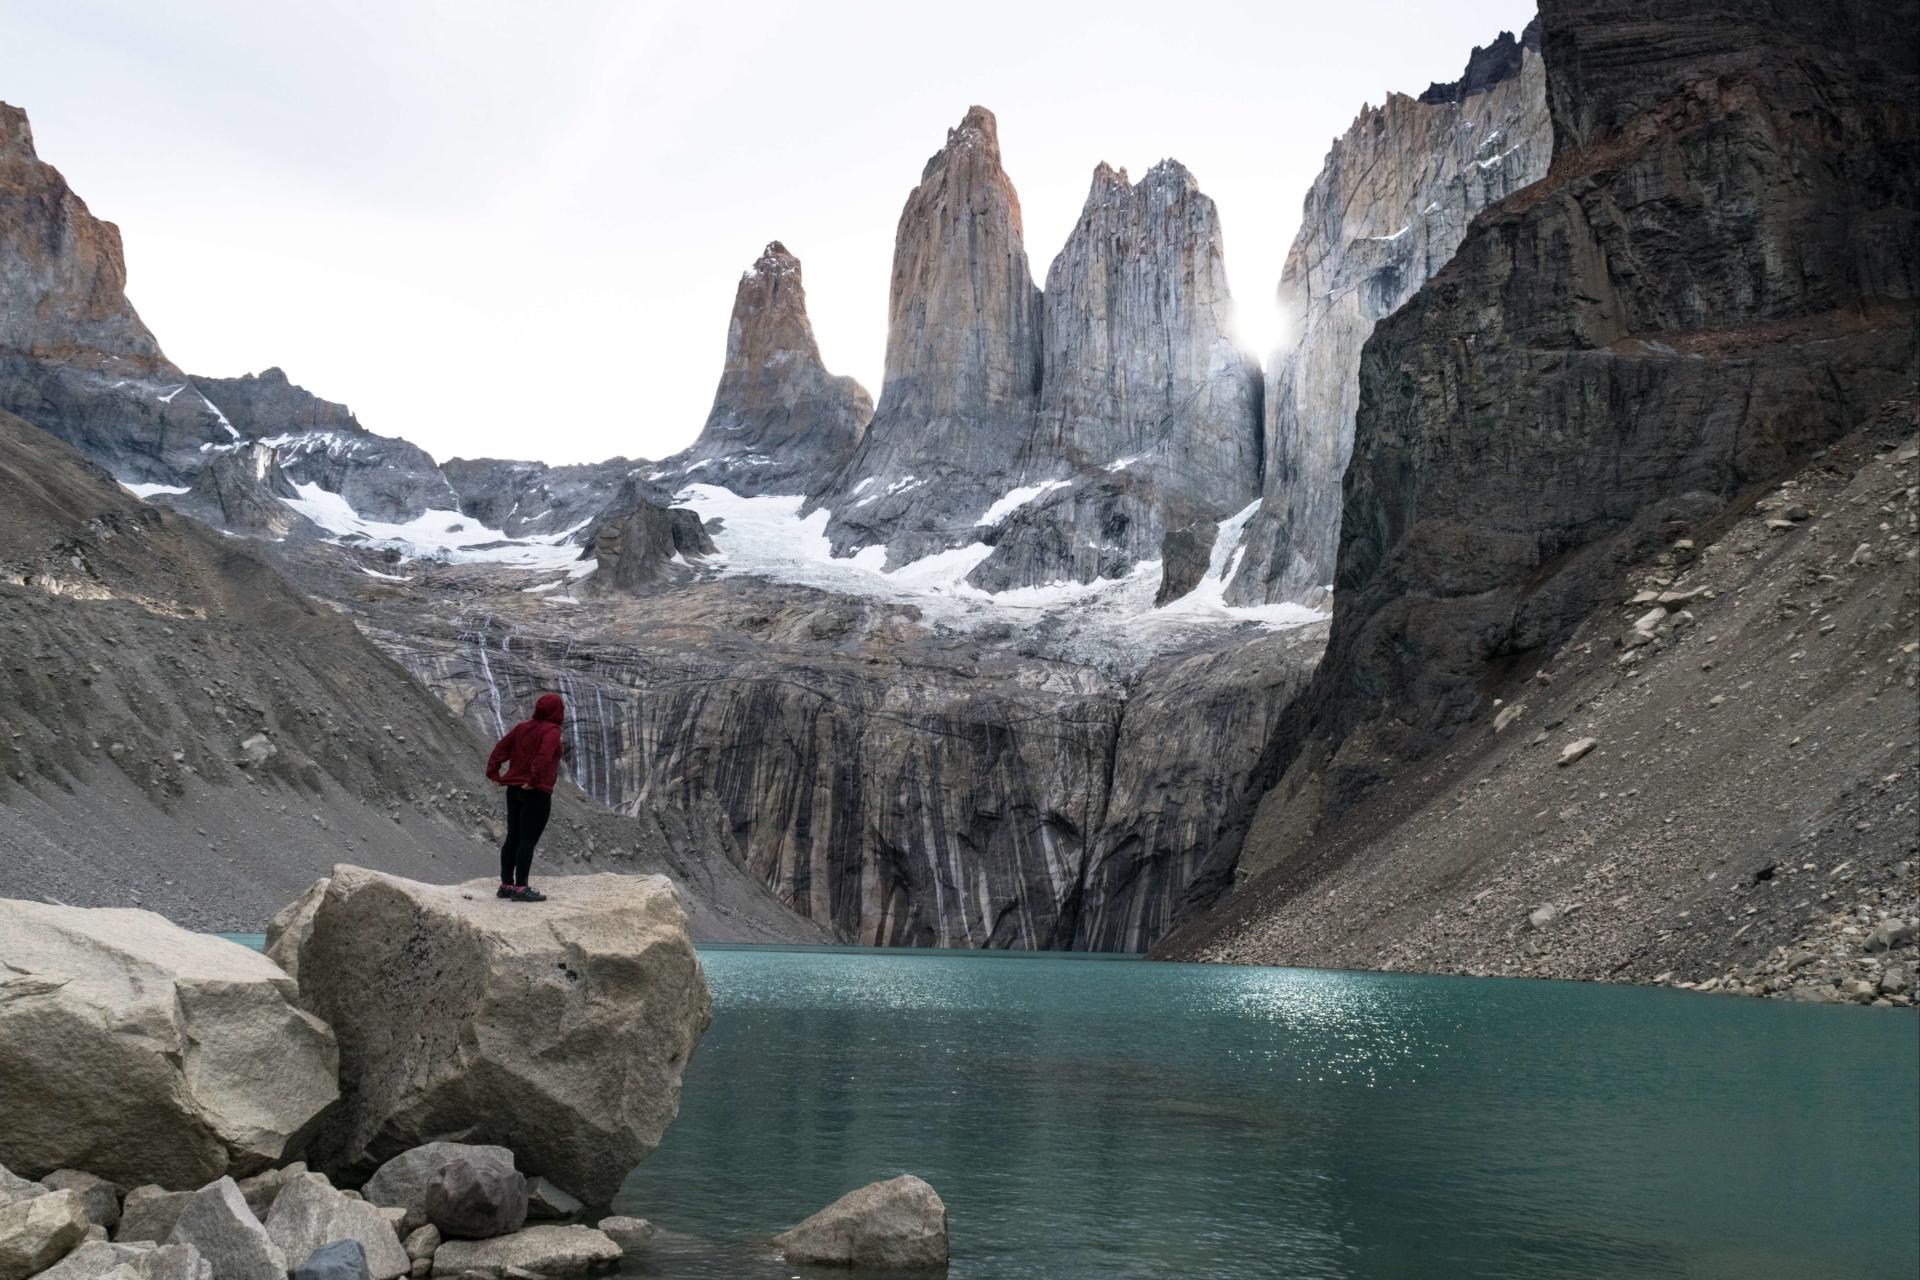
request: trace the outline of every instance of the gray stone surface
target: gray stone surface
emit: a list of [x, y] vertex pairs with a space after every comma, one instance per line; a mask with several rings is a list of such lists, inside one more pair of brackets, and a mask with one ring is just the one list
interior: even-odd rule
[[36, 1280], [94, 1280], [123, 1263], [133, 1261], [152, 1251], [151, 1243], [138, 1246], [86, 1240], [71, 1249], [55, 1264], [37, 1273]]
[[123, 1199], [122, 1212], [114, 1237], [119, 1241], [150, 1241], [158, 1243], [168, 1240], [180, 1213], [193, 1193], [189, 1191], [169, 1191], [159, 1185], [149, 1184], [133, 1188]]
[[613, 1241], [623, 1250], [631, 1250], [645, 1243], [657, 1234], [657, 1229], [646, 1219], [622, 1215], [615, 1215], [600, 1219], [596, 1225], [596, 1229]]
[[42, 1183], [22, 1177], [0, 1165], [0, 1206], [47, 1194], [50, 1189]]
[[458, 1276], [471, 1272], [498, 1280], [512, 1267], [550, 1277], [572, 1276], [616, 1266], [623, 1250], [600, 1231], [580, 1225], [534, 1225], [516, 1233], [485, 1240], [448, 1240], [434, 1256], [432, 1276]]
[[[228, 1170], [246, 1174], [265, 1167], [302, 1139], [335, 1095], [335, 1042], [325, 1025], [293, 1004], [295, 985], [273, 963], [244, 946], [180, 928], [154, 913], [128, 909], [86, 909], [0, 899], [0, 954], [7, 998], [0, 1000], [0, 1093], [9, 1099], [11, 1116], [0, 1132], [0, 1159], [26, 1171], [81, 1166], [121, 1182], [195, 1186]], [[85, 1073], [63, 1068], [79, 1057], [91, 1064]]]
[[299, 950], [311, 932], [313, 919], [329, 882], [328, 877], [319, 877], [300, 896], [279, 910], [268, 923], [265, 934], [264, 954], [297, 982]]
[[482, 1152], [459, 1157], [440, 1168], [428, 1183], [426, 1200], [428, 1221], [448, 1239], [486, 1239], [518, 1231], [527, 1220], [529, 1208], [529, 1180], [510, 1164]]
[[1340, 528], [1342, 479], [1353, 445], [1362, 346], [1380, 319], [1396, 310], [1450, 260], [1478, 212], [1544, 176], [1553, 153], [1537, 22], [1517, 41], [1503, 32], [1495, 60], [1477, 48], [1461, 83], [1414, 98], [1391, 92], [1379, 107], [1367, 107], [1333, 146], [1304, 203], [1303, 217], [1280, 280], [1279, 297], [1293, 337], [1267, 364], [1265, 399], [1265, 474], [1261, 508], [1245, 530], [1246, 551], [1229, 591], [1233, 603], [1298, 601], [1332, 581]]
[[311, 1252], [293, 1270], [293, 1280], [376, 1280], [376, 1274], [370, 1268], [365, 1251], [358, 1239], [341, 1239], [325, 1245]]
[[96, 1175], [75, 1169], [58, 1169], [40, 1179], [42, 1185], [53, 1190], [71, 1190], [79, 1194], [90, 1223], [110, 1230], [119, 1221], [122, 1190], [118, 1185]]
[[585, 1206], [576, 1198], [543, 1177], [533, 1177], [528, 1184], [528, 1217], [537, 1220], [554, 1220], [570, 1218], [582, 1212]]
[[363, 1260], [374, 1280], [390, 1280], [409, 1271], [411, 1262], [391, 1224], [380, 1208], [361, 1199], [351, 1198], [332, 1188], [324, 1177], [316, 1174], [303, 1174], [289, 1180], [276, 1195], [264, 1225], [271, 1240], [284, 1252], [288, 1265], [297, 1269], [315, 1250], [337, 1241], [352, 1240], [363, 1249]]
[[692, 447], [663, 461], [648, 479], [671, 487], [686, 483], [719, 484], [741, 494], [815, 494], [843, 468], [874, 412], [870, 395], [854, 378], [829, 374], [822, 361], [807, 313], [800, 261], [775, 240], [740, 278], [729, 324], [722, 375], [709, 416]]
[[166, 1244], [191, 1244], [212, 1267], [212, 1280], [285, 1280], [287, 1269], [286, 1257], [251, 1210], [231, 1177], [223, 1176], [190, 1195], [182, 1206]]
[[429, 1223], [421, 1226], [408, 1234], [403, 1242], [403, 1246], [410, 1259], [417, 1263], [422, 1259], [430, 1260], [444, 1239], [438, 1228]]
[[153, 494], [152, 501], [183, 512], [216, 527], [253, 536], [279, 540], [295, 535], [305, 538], [323, 536], [318, 528], [282, 501], [299, 495], [280, 465], [278, 449], [256, 441], [225, 449], [212, 451], [185, 494]]
[[243, 1197], [263, 1220], [282, 1189], [293, 1181], [310, 1174], [305, 1162], [295, 1162], [236, 1182]]
[[53, 1265], [84, 1240], [89, 1226], [80, 1194], [70, 1190], [60, 1190], [0, 1207], [0, 1280], [23, 1280]]
[[789, 1263], [904, 1270], [942, 1268], [948, 1261], [948, 1237], [945, 1204], [929, 1184], [909, 1174], [889, 1180], [873, 1183], [852, 1192], [774, 1239]]
[[436, 1174], [454, 1160], [473, 1155], [486, 1155], [512, 1168], [517, 1167], [514, 1153], [504, 1146], [445, 1142], [430, 1142], [409, 1149], [384, 1162], [360, 1189], [367, 1200], [375, 1205], [403, 1208], [405, 1228], [409, 1233], [427, 1222], [427, 1191]]
[[606, 874], [560, 877], [543, 882], [550, 899], [536, 911], [494, 897], [495, 881], [436, 887], [341, 865], [335, 872], [301, 955], [302, 997], [340, 1037], [342, 1101], [316, 1139], [308, 1159], [335, 1171], [368, 1172], [408, 1148], [450, 1133], [494, 1142], [591, 1202], [608, 1203], [627, 1173], [652, 1150], [677, 1111], [681, 1072], [710, 1019], [708, 994], [682, 911], [664, 878]]

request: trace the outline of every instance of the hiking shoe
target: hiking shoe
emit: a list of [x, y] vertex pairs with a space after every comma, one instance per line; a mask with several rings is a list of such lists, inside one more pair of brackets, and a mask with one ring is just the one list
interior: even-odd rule
[[547, 896], [528, 886], [520, 886], [515, 888], [511, 896], [516, 902], [543, 902], [547, 900]]
[[502, 899], [509, 899], [515, 897], [515, 891], [513, 886], [504, 883], [499, 886], [496, 893], [496, 897]]

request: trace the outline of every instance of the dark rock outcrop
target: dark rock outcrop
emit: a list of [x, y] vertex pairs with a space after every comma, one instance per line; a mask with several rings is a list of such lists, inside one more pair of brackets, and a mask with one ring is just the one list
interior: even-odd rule
[[94, 217], [56, 169], [37, 158], [26, 113], [0, 102], [0, 406], [85, 451], [125, 481], [180, 485], [199, 468], [201, 446], [232, 443], [239, 435], [166, 357], [125, 296], [126, 268], [118, 227]]
[[[1692, 0], [1548, 0], [1541, 9], [1556, 154], [1548, 177], [1477, 218], [1450, 265], [1377, 329], [1364, 350], [1355, 450], [1347, 475], [1331, 644], [1310, 692], [1274, 737], [1267, 766], [1329, 818], [1349, 810], [1407, 762], [1428, 756], [1485, 714], [1497, 674], [1553, 653], [1601, 603], [1618, 598], [1625, 569], [1757, 482], [1775, 477], [1869, 419], [1890, 396], [1912, 392], [1920, 366], [1913, 305], [1920, 276], [1920, 76], [1910, 53], [1920, 7], [1912, 2], [1847, 9]], [[1309, 851], [1297, 840], [1264, 859], [1281, 869]]]
[[315, 537], [321, 532], [281, 500], [300, 496], [280, 466], [277, 449], [256, 440], [243, 445], [209, 451], [207, 459], [185, 494], [158, 493], [151, 499], [215, 526], [248, 535], [280, 540], [296, 532]]
[[829, 374], [822, 362], [806, 308], [800, 261], [776, 240], [741, 277], [730, 321], [723, 370], [710, 414], [693, 446], [661, 463], [648, 479], [669, 486], [691, 482], [718, 484], [740, 494], [813, 494], [821, 491], [845, 466], [874, 412], [871, 397], [854, 378]]
[[829, 504], [834, 513], [828, 529], [837, 555], [874, 543], [886, 543], [890, 568], [965, 541], [975, 519], [1007, 489], [1032, 426], [1041, 377], [1041, 294], [1033, 284], [1023, 240], [1019, 201], [1001, 164], [995, 117], [976, 105], [948, 135], [946, 145], [929, 160], [899, 219], [891, 279], [885, 376], [876, 413]]
[[591, 554], [598, 563], [589, 585], [598, 592], [630, 592], [665, 581], [684, 581], [689, 557], [698, 558], [717, 553], [717, 548], [705, 530], [697, 513], [687, 508], [667, 508], [634, 494], [629, 486], [627, 501], [599, 524], [582, 556]]
[[996, 550], [968, 579], [988, 591], [1118, 575], [1157, 553], [1164, 532], [1200, 521], [1217, 522], [1259, 497], [1261, 380], [1257, 364], [1232, 344], [1232, 311], [1217, 210], [1183, 165], [1167, 159], [1136, 184], [1104, 163], [1096, 169], [1081, 217], [1049, 270], [1043, 308], [1043, 376], [1034, 432], [1017, 466], [1019, 483], [1061, 485], [1022, 507], [984, 536]]
[[[553, 466], [542, 462], [453, 458], [440, 468], [457, 495], [460, 512], [514, 538], [557, 534], [582, 527], [618, 505], [623, 485], [644, 483], [643, 474], [656, 469], [621, 457], [600, 463]], [[650, 499], [664, 500], [667, 494], [649, 488]]]
[[325, 400], [292, 383], [280, 368], [271, 369], [230, 379], [195, 377], [193, 383], [239, 433], [250, 439], [261, 439], [278, 450], [280, 466], [295, 484], [314, 484], [343, 497], [363, 518], [396, 523], [411, 521], [430, 509], [459, 510], [459, 499], [430, 455], [404, 439], [376, 435], [362, 427], [346, 406]]
[[1450, 259], [1479, 211], [1545, 175], [1552, 147], [1537, 21], [1518, 42], [1507, 32], [1488, 50], [1476, 49], [1461, 82], [1431, 88], [1417, 100], [1392, 93], [1382, 107], [1365, 109], [1332, 148], [1304, 203], [1304, 215], [1279, 284], [1279, 299], [1293, 337], [1268, 363], [1265, 404], [1266, 448], [1262, 507], [1244, 531], [1245, 551], [1228, 596], [1242, 605], [1305, 599], [1331, 582], [1339, 532], [1340, 484], [1352, 447], [1361, 347], [1380, 318], [1394, 312]]

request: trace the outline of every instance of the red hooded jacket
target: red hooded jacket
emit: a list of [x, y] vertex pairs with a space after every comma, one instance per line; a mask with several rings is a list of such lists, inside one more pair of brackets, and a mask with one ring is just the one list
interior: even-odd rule
[[[564, 716], [564, 703], [558, 694], [546, 693], [537, 700], [532, 718], [515, 725], [498, 741], [489, 758], [486, 775], [497, 785], [525, 787], [551, 794], [555, 785], [563, 744], [561, 726]], [[503, 777], [499, 772], [503, 764], [508, 768]]]

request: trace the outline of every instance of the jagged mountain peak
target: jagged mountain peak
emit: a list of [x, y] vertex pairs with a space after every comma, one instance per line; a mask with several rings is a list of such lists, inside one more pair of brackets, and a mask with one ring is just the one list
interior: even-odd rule
[[800, 261], [782, 242], [776, 239], [767, 244], [758, 258], [743, 272], [743, 280], [749, 280], [761, 275], [798, 277], [800, 273]]
[[37, 159], [31, 126], [25, 110], [0, 101], [0, 157], [24, 156], [29, 159]]

